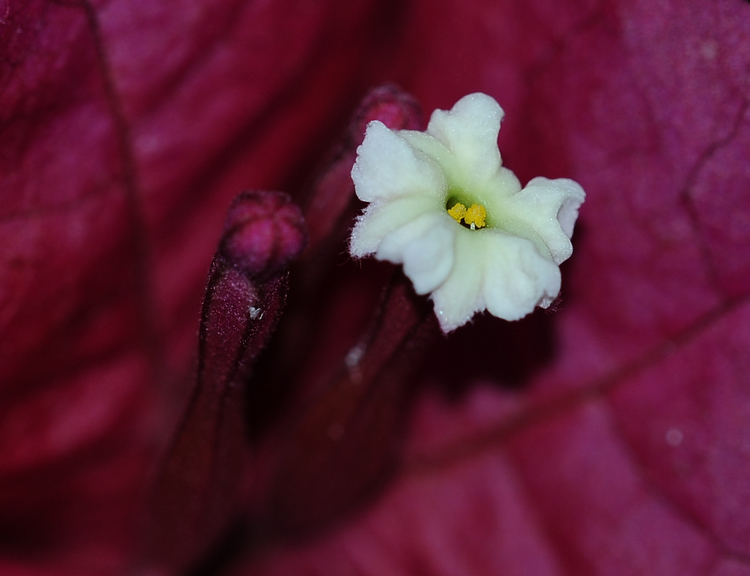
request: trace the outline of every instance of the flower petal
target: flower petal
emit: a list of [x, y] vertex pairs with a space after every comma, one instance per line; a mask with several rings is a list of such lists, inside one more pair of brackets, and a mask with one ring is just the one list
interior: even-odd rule
[[417, 218], [426, 212], [442, 211], [442, 205], [433, 198], [422, 196], [406, 196], [385, 202], [375, 202], [369, 205], [358, 219], [351, 234], [349, 250], [351, 255], [355, 257], [361, 257], [375, 253], [386, 236]]
[[454, 264], [450, 274], [444, 283], [435, 290], [431, 296], [434, 302], [435, 312], [443, 331], [447, 333], [459, 327], [469, 321], [474, 314], [485, 308], [482, 293], [483, 268], [485, 264], [484, 246], [476, 231], [471, 231], [464, 229], [458, 229], [455, 237], [456, 247]]
[[372, 202], [378, 199], [392, 198], [409, 194], [432, 196], [440, 195], [445, 188], [444, 178], [436, 165], [420, 153], [416, 152], [403, 138], [379, 121], [373, 121], [368, 125], [364, 141], [358, 149], [358, 156], [351, 173], [355, 186], [357, 196], [363, 201]]
[[[512, 220], [518, 221], [511, 230], [519, 235], [527, 237], [536, 243], [542, 254], [548, 252], [555, 264], [560, 264], [572, 255], [572, 245], [570, 241], [579, 208], [585, 198], [585, 194], [581, 186], [572, 180], [563, 178], [552, 180], [542, 177], [538, 177], [531, 180], [526, 187], [503, 204], [503, 210], [508, 222]], [[523, 229], [535, 233], [536, 237], [523, 233]]]
[[385, 237], [381, 243], [376, 255], [380, 259], [403, 265], [404, 273], [412, 282], [417, 293], [424, 294], [432, 291], [445, 281], [453, 268], [454, 260], [454, 238], [459, 230], [455, 222], [443, 212], [429, 212]]
[[474, 93], [461, 98], [450, 111], [436, 110], [432, 114], [426, 133], [433, 136], [450, 149], [462, 171], [462, 175], [466, 184], [482, 188], [481, 184], [485, 182], [497, 173], [501, 165], [501, 158], [497, 144], [498, 135], [504, 112], [497, 102], [490, 96], [480, 93]]
[[488, 311], [495, 316], [511, 321], [520, 319], [530, 313], [536, 306], [547, 307], [557, 296], [560, 290], [561, 278], [559, 268], [551, 261], [540, 254], [530, 240], [495, 231], [483, 235], [484, 248], [483, 255], [485, 259], [483, 284], [482, 289], [484, 301]]

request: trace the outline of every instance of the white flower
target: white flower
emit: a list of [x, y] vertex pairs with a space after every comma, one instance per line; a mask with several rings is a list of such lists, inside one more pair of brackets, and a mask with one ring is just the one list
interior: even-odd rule
[[504, 113], [493, 98], [477, 92], [460, 99], [450, 111], [436, 110], [432, 115], [426, 132], [392, 131], [379, 121], [370, 122], [352, 172], [357, 196], [369, 204], [355, 223], [350, 242], [350, 253], [357, 258], [372, 254], [379, 259], [401, 264], [419, 294], [430, 293], [440, 325], [446, 333], [466, 323], [475, 313], [485, 310], [500, 318], [517, 321], [538, 306], [547, 307], [558, 296], [561, 279], [558, 265], [572, 255], [571, 235], [585, 194], [580, 185], [570, 179], [533, 178], [523, 190], [514, 174], [502, 166], [496, 139]]

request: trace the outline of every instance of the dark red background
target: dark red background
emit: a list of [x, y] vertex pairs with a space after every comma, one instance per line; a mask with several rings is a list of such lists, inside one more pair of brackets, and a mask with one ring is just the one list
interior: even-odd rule
[[170, 436], [192, 374], [198, 314], [205, 278], [230, 199], [245, 188], [281, 189], [297, 195], [368, 89], [384, 81], [395, 81], [418, 98], [426, 111], [449, 107], [466, 92], [485, 91], [497, 99], [508, 113], [499, 139], [505, 162], [524, 182], [535, 175], [575, 178], [587, 192], [557, 314], [535, 316], [511, 328], [485, 319], [456, 333], [423, 369], [425, 387], [413, 415], [404, 466], [387, 491], [362, 514], [315, 541], [272, 549], [236, 568], [238, 574], [612, 575], [625, 574], [738, 576], [750, 573], [750, 127], [750, 4], [739, 0], [696, 1], [638, 0], [414, 0], [410, 2], [323, 0], [238, 0], [104, 1], [0, 0], [0, 573], [16, 575], [116, 573], [134, 556], [153, 461]]

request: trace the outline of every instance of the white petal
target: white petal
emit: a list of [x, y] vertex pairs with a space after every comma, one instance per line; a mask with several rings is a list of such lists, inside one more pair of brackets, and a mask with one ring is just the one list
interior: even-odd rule
[[432, 291], [444, 282], [454, 265], [455, 237], [458, 227], [454, 221], [443, 212], [424, 214], [415, 220], [403, 226], [383, 239], [376, 254], [376, 258], [403, 265], [404, 272], [411, 280], [417, 293], [424, 294]]
[[483, 288], [483, 296], [488, 311], [495, 316], [511, 321], [520, 319], [530, 313], [538, 305], [548, 306], [557, 296], [560, 289], [561, 277], [559, 269], [554, 263], [540, 254], [530, 240], [493, 231], [485, 236], [485, 274]]
[[373, 121], [368, 125], [364, 141], [357, 150], [358, 156], [351, 173], [357, 196], [365, 202], [371, 202], [377, 199], [392, 198], [408, 194], [417, 194], [433, 196], [441, 194], [445, 188], [444, 179], [441, 172], [434, 162], [415, 150], [400, 136], [378, 121]]
[[559, 179], [551, 180], [540, 176], [531, 180], [523, 190], [509, 199], [503, 201], [502, 207], [496, 211], [503, 215], [499, 227], [508, 232], [531, 239], [543, 255], [548, 255], [557, 265], [570, 257], [573, 249], [570, 240], [579, 209], [585, 198], [585, 194], [580, 185], [570, 179]]
[[557, 218], [564, 233], [570, 238], [572, 237], [576, 220], [577, 221], [579, 209], [585, 200], [585, 193], [582, 187], [576, 182], [570, 179], [562, 178], [551, 180], [542, 177], [538, 177], [531, 180], [527, 186], [547, 186], [557, 188], [558, 192], [562, 197], [562, 201], [557, 216]]
[[375, 253], [378, 249], [382, 240], [388, 235], [422, 215], [426, 213], [437, 212], [444, 215], [444, 208], [441, 202], [432, 197], [416, 196], [405, 196], [391, 200], [374, 202], [367, 206], [363, 214], [359, 216], [350, 237], [350, 254], [355, 257], [361, 257]]
[[480, 236], [486, 233], [462, 229], [458, 229], [456, 236], [456, 252], [454, 265], [446, 281], [432, 293], [434, 308], [442, 330], [447, 333], [461, 326], [470, 320], [475, 313], [485, 308], [482, 293], [482, 286], [484, 271], [484, 246]]
[[494, 175], [501, 166], [501, 159], [497, 144], [498, 135], [504, 112], [495, 100], [486, 94], [476, 93], [465, 96], [459, 100], [450, 111], [437, 110], [432, 114], [426, 133], [433, 136], [450, 149], [461, 167], [467, 186], [480, 185]]

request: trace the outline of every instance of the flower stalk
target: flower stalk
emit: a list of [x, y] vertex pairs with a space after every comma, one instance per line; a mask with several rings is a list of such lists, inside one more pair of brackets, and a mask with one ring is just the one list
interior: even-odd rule
[[301, 213], [287, 195], [274, 192], [245, 192], [237, 197], [229, 210], [222, 242], [211, 265], [201, 314], [197, 376], [192, 396], [174, 440], [166, 456], [154, 490], [152, 524], [147, 555], [151, 561], [168, 566], [178, 566], [202, 554], [223, 532], [236, 514], [236, 504], [240, 499], [244, 469], [247, 463], [247, 441], [245, 389], [256, 359], [273, 331], [284, 307], [288, 284], [288, 263], [304, 249], [306, 238]]

